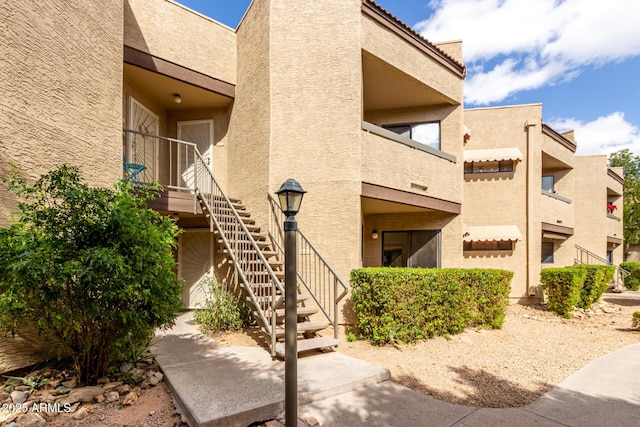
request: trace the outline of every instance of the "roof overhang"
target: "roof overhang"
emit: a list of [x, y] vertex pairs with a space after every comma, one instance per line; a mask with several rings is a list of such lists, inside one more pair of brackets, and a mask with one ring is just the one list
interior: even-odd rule
[[388, 213], [419, 212], [427, 210], [444, 212], [451, 214], [460, 214], [461, 210], [461, 204], [455, 202], [439, 199], [429, 196], [399, 190], [363, 182], [361, 188], [361, 196], [363, 199], [363, 210], [367, 213]]
[[568, 238], [574, 234], [574, 229], [570, 227], [561, 226], [542, 222], [541, 227], [543, 233], [547, 232], [549, 233], [553, 233], [567, 236]]

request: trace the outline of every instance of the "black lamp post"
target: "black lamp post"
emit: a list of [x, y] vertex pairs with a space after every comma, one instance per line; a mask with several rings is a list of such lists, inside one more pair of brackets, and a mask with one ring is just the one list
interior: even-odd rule
[[284, 223], [285, 243], [285, 426], [290, 427], [297, 427], [297, 295], [296, 279], [297, 273], [297, 253], [296, 242], [297, 224], [295, 217], [299, 210], [305, 192], [297, 181], [291, 178], [286, 180], [276, 193], [279, 198], [282, 211], [287, 216]]

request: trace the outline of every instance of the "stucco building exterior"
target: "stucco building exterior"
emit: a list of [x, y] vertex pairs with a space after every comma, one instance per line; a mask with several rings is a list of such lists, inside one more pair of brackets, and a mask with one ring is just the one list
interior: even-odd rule
[[[623, 261], [621, 209], [622, 210], [622, 171], [618, 168], [609, 168], [606, 156], [576, 156], [577, 143], [572, 132], [559, 133], [542, 122], [542, 104], [465, 109], [465, 123], [472, 135], [465, 144], [465, 173], [463, 217], [466, 228], [465, 233], [464, 266], [506, 268], [515, 272], [511, 297], [515, 299], [542, 298], [542, 292], [539, 286], [540, 271], [547, 267], [564, 267], [579, 262], [602, 263], [596, 257], [618, 264]], [[607, 209], [611, 204], [617, 209], [611, 212]]]
[[[363, 266], [491, 267], [515, 270], [512, 300], [540, 298], [539, 275], [544, 254], [553, 254], [553, 265], [573, 264], [577, 244], [618, 264], [622, 257], [622, 222], [605, 212], [604, 200], [622, 209], [620, 172], [607, 168], [605, 156], [577, 158], [572, 134], [559, 134], [542, 123], [541, 105], [463, 110], [464, 69], [461, 41], [436, 44], [423, 38], [371, 0], [328, 0], [319, 2], [253, 0], [236, 31], [169, 0], [121, 0], [24, 3], [10, 0], [0, 3], [0, 14], [3, 18], [0, 67], [4, 95], [0, 100], [0, 173], [5, 176], [13, 164], [32, 179], [62, 163], [77, 165], [92, 185], [108, 186], [124, 176], [138, 183], [159, 181], [167, 191], [152, 207], [173, 217], [183, 229], [178, 252], [179, 274], [187, 280], [184, 301], [193, 308], [204, 298], [198, 283], [206, 274], [247, 287], [248, 277], [262, 277], [275, 287], [280, 279], [277, 228], [280, 220], [271, 197], [286, 179], [294, 176], [307, 192], [297, 220], [306, 236], [334, 274], [346, 282], [351, 269]], [[16, 200], [3, 188], [0, 192], [0, 226], [8, 226]], [[244, 261], [232, 239], [245, 232], [244, 244], [261, 252]], [[349, 321], [344, 298], [327, 316]], [[299, 252], [300, 263], [313, 256], [310, 248]], [[332, 290], [330, 305], [337, 304], [339, 291]], [[256, 304], [264, 297], [258, 294], [251, 297]], [[603, 204], [602, 211], [587, 207]]]

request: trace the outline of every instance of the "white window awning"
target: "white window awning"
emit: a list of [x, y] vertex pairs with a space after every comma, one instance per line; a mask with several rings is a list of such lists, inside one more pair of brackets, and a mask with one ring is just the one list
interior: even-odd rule
[[501, 161], [508, 160], [519, 161], [523, 160], [523, 154], [519, 149], [515, 147], [509, 148], [501, 148], [477, 150], [464, 150], [464, 162], [480, 162]]
[[517, 226], [515, 225], [497, 225], [495, 226], [465, 226], [464, 228], [463, 241], [467, 242], [480, 241], [517, 241], [522, 240], [522, 236]]

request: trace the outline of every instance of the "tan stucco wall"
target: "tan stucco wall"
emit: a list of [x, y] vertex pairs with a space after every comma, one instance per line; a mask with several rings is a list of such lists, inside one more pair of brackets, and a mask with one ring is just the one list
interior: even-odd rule
[[458, 77], [454, 78], [452, 73], [426, 54], [421, 53], [407, 43], [401, 41], [391, 32], [383, 28], [369, 17], [363, 14], [362, 19], [361, 42], [362, 49], [387, 62], [409, 75], [427, 84], [459, 104], [463, 104], [463, 88]]
[[[607, 155], [595, 155], [593, 156], [576, 156], [575, 161], [575, 170], [577, 174], [576, 185], [576, 228], [575, 243], [603, 258], [606, 258], [607, 249], [613, 249], [613, 261], [615, 265], [623, 261], [624, 251], [624, 245], [618, 245], [614, 248], [607, 244], [607, 236], [623, 239], [623, 223], [607, 216], [606, 206], [607, 200], [607, 187], [611, 188], [618, 193], [622, 193], [622, 185], [607, 175]], [[620, 219], [623, 207], [621, 197], [616, 203], [618, 209], [614, 215]]]
[[[27, 2], [7, 0], [0, 3], [0, 15], [2, 19], [2, 36], [0, 40], [0, 85], [3, 95], [0, 100], [0, 175], [5, 176], [12, 165], [19, 166], [23, 177], [33, 179], [63, 163], [79, 166], [82, 174], [92, 186], [112, 187], [113, 183], [121, 177], [122, 147], [121, 121], [122, 117], [122, 16], [123, 6], [121, 0], [107, 0], [99, 2], [73, 1], [66, 2], [52, 1]], [[34, 331], [15, 340], [0, 342], [0, 372], [25, 366], [42, 360], [49, 353], [41, 348]], [[10, 213], [16, 211], [15, 199], [9, 194], [5, 185], [0, 183], [0, 227], [9, 226]]]
[[268, 1], [253, 1], [237, 31], [237, 76], [236, 97], [231, 112], [229, 125], [227, 153], [227, 195], [240, 198], [249, 208], [258, 225], [267, 228], [269, 218], [268, 213], [269, 170], [271, 133], [270, 34], [270, 6]]
[[301, 228], [344, 280], [348, 279], [349, 270], [360, 265], [360, 169], [362, 71], [360, 44], [360, 0], [327, 0], [320, 2], [302, 2], [295, 0], [271, 1], [271, 125], [271, 167], [269, 181], [270, 191], [274, 193], [289, 176], [297, 179], [308, 193], [297, 218]]
[[[108, 0], [99, 3], [82, 1], [60, 2], [55, 1], [25, 2], [8, 0], [0, 3], [3, 31], [0, 48], [3, 53], [0, 62], [1, 87], [3, 95], [0, 101], [0, 175], [6, 175], [11, 164], [21, 167], [23, 177], [34, 178], [62, 163], [77, 165], [91, 185], [110, 187], [121, 175], [121, 124], [122, 46], [123, 38], [122, 21], [123, 5], [121, 0]], [[8, 226], [9, 214], [16, 210], [14, 201], [3, 184], [0, 188], [0, 226]]]
[[236, 84], [236, 34], [232, 29], [169, 0], [124, 0], [124, 44], [128, 46], [232, 84]]

